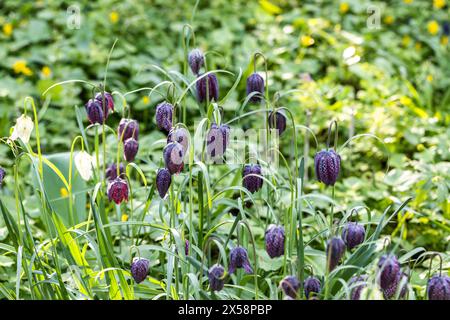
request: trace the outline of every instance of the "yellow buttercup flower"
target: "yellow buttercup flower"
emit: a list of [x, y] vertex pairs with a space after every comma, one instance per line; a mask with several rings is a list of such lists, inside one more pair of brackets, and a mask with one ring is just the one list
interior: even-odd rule
[[27, 62], [24, 60], [19, 60], [15, 62], [14, 63], [12, 67], [15, 73], [19, 74], [21, 73], [27, 76], [31, 76], [33, 73], [31, 69], [27, 66]]
[[349, 10], [349, 4], [347, 2], [343, 2], [341, 3], [340, 4], [339, 9], [340, 13], [344, 14], [348, 12]]
[[10, 37], [12, 35], [13, 31], [13, 25], [11, 23], [7, 23], [3, 25], [3, 32], [6, 37]]
[[419, 42], [418, 41], [415, 45], [415, 49], [418, 50], [420, 50], [422, 48], [422, 44]]
[[45, 77], [50, 77], [52, 73], [51, 69], [49, 68], [51, 67], [45, 66], [44, 66], [41, 71], [42, 75]]
[[301, 44], [306, 47], [313, 45], [315, 41], [314, 40], [312, 37], [308, 36], [301, 36]]
[[119, 13], [115, 11], [112, 11], [109, 16], [111, 22], [115, 24], [116, 23], [118, 22], [119, 18]]
[[418, 144], [417, 146], [417, 150], [420, 151], [420, 152], [425, 150], [425, 146], [422, 144]]
[[394, 20], [394, 17], [391, 15], [389, 15], [385, 17], [383, 21], [385, 21], [383, 22], [389, 25], [393, 24]]
[[433, 81], [433, 77], [430, 73], [429, 75], [427, 75], [426, 79], [428, 82], [432, 82]]
[[400, 102], [402, 105], [406, 105], [407, 106], [412, 104], [412, 100], [408, 97], [407, 96], [404, 96], [400, 97]]
[[439, 25], [437, 21], [433, 20], [427, 24], [428, 32], [433, 35], [436, 35], [439, 31]]
[[149, 104], [150, 100], [151, 99], [147, 96], [143, 96], [143, 98], [142, 99], [144, 104]]
[[405, 35], [404, 37], [403, 35], [402, 41], [402, 45], [406, 47], [407, 46], [410, 44], [411, 40], [411, 38], [409, 36]]
[[65, 187], [61, 187], [63, 188], [60, 188], [60, 194], [62, 198], [64, 198], [68, 197], [69, 194], [67, 189]]
[[446, 45], [447, 45], [449, 41], [449, 37], [447, 36], [443, 36], [441, 39], [441, 44], [445, 46]]
[[403, 0], [405, 4], [409, 4], [413, 3], [413, 0]]
[[433, 2], [433, 6], [438, 9], [439, 9], [443, 8], [446, 4], [446, 1], [444, 0], [434, 0]]
[[128, 221], [128, 215], [126, 214], [122, 214], [121, 219], [122, 222], [124, 222]]

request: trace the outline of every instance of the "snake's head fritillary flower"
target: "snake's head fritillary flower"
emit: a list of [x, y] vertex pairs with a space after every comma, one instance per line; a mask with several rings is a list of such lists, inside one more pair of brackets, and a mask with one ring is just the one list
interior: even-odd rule
[[317, 296], [321, 289], [321, 284], [320, 280], [313, 276], [309, 276], [309, 277], [305, 279], [304, 284], [304, 292], [307, 299], [311, 299], [313, 296]]
[[138, 284], [144, 281], [146, 278], [148, 274], [149, 268], [149, 261], [148, 259], [135, 257], [132, 262], [131, 267], [131, 272], [132, 276], [136, 282]]
[[187, 129], [182, 127], [178, 127], [180, 128], [172, 128], [169, 133], [167, 137], [167, 143], [173, 142], [177, 142], [181, 144], [183, 148], [183, 152], [186, 154], [188, 152], [189, 148], [190, 137], [189, 133]]
[[208, 132], [207, 137], [207, 153], [209, 157], [214, 158], [220, 157], [224, 155], [226, 150], [227, 145], [229, 141], [230, 129], [228, 125], [223, 124], [219, 126], [214, 123]]
[[365, 231], [364, 227], [356, 222], [348, 222], [344, 227], [342, 233], [342, 237], [348, 249], [350, 249], [350, 250], [364, 242], [365, 235]]
[[169, 170], [170, 174], [176, 174], [180, 173], [183, 169], [184, 165], [183, 161], [184, 155], [183, 148], [181, 144], [177, 142], [172, 142], [168, 144], [164, 148], [163, 152], [163, 156], [165, 163], [166, 168]]
[[200, 103], [205, 101], [207, 100], [211, 101], [213, 101], [211, 100], [218, 101], [219, 93], [219, 85], [217, 77], [213, 74], [211, 73], [199, 79], [196, 83], [197, 94], [197, 98]]
[[334, 185], [337, 180], [339, 174], [340, 168], [340, 163], [341, 159], [339, 154], [338, 154], [333, 150], [322, 150], [316, 154], [314, 159], [316, 175], [318, 180], [328, 186], [330, 185]]
[[408, 277], [405, 273], [400, 271], [396, 276], [396, 278], [387, 287], [383, 288], [381, 288], [381, 290], [385, 299], [388, 300], [397, 297], [402, 300], [406, 295], [408, 288]]
[[120, 204], [123, 201], [128, 201], [129, 190], [128, 183], [123, 179], [119, 177], [116, 178], [116, 179], [110, 182], [109, 182], [107, 190], [108, 197], [110, 201], [114, 201], [116, 204]]
[[75, 166], [77, 169], [82, 179], [86, 181], [90, 180], [93, 175], [93, 166], [94, 160], [92, 156], [85, 151], [79, 151], [75, 156], [74, 160]]
[[159, 194], [161, 198], [164, 198], [170, 186], [171, 182], [171, 176], [170, 171], [166, 168], [162, 168], [164, 169], [159, 169], [156, 176], [156, 186]]
[[208, 277], [211, 290], [216, 291], [220, 291], [223, 289], [224, 285], [224, 280], [225, 270], [223, 266], [219, 264], [215, 264], [209, 269], [208, 273]]
[[253, 103], [258, 103], [262, 101], [262, 97], [264, 94], [264, 80], [259, 74], [255, 72], [248, 77], [247, 80], [246, 90], [247, 96], [251, 94], [252, 93], [257, 92], [257, 94], [255, 94], [248, 100]]
[[280, 283], [280, 285], [283, 291], [287, 297], [294, 299], [296, 299], [297, 295], [297, 293], [300, 287], [300, 283], [296, 276], [292, 276], [294, 275], [289, 275], [284, 278]]
[[188, 55], [188, 62], [190, 67], [192, 71], [195, 75], [198, 75], [199, 73], [200, 68], [204, 65], [204, 55], [202, 51], [200, 49], [196, 48], [191, 51]]
[[4, 178], [6, 174], [6, 172], [1, 166], [0, 169], [0, 187], [2, 186]]
[[189, 252], [190, 243], [188, 239], [185, 239], [185, 255], [188, 256]]
[[328, 269], [330, 272], [335, 269], [337, 265], [338, 265], [340, 260], [343, 256], [345, 252], [345, 244], [343, 240], [339, 237], [334, 237], [328, 241], [327, 248], [326, 247], [327, 263]]
[[99, 100], [95, 99], [89, 99], [89, 101], [85, 104], [85, 108], [87, 113], [88, 120], [89, 120], [91, 124], [97, 124], [95, 123], [101, 124], [104, 122], [105, 118], [105, 113], [103, 109], [102, 104]]
[[355, 276], [351, 278], [349, 282], [350, 294], [350, 299], [353, 300], [360, 300], [362, 290], [366, 287], [367, 283], [366, 284], [367, 279], [367, 275], [362, 275], [358, 276]]
[[279, 135], [281, 135], [286, 129], [286, 125], [287, 121], [286, 117], [282, 111], [277, 111], [275, 112], [271, 111], [268, 118], [269, 122], [269, 128], [278, 130]]
[[126, 161], [130, 162], [134, 160], [138, 152], [139, 146], [139, 145], [138, 141], [133, 138], [128, 138], [124, 143], [124, 157]]
[[173, 109], [174, 109], [173, 105], [167, 102], [163, 102], [159, 104], [158, 104], [156, 108], [156, 123], [158, 128], [166, 133], [169, 133], [172, 127], [172, 121]]
[[379, 284], [382, 291], [387, 291], [392, 290], [392, 288], [397, 282], [401, 273], [401, 268], [400, 264], [395, 255], [392, 254], [382, 255], [378, 262], [379, 276]]
[[253, 273], [253, 270], [250, 264], [248, 257], [247, 250], [240, 246], [236, 246], [238, 247], [233, 248], [230, 253], [230, 257], [229, 272], [230, 274], [235, 272], [236, 268], [243, 268], [245, 272], [249, 274]]
[[119, 166], [119, 175], [117, 173], [117, 164], [115, 163], [111, 163], [106, 170], [105, 175], [105, 177], [109, 180], [113, 180], [117, 178], [119, 176], [121, 176], [125, 173], [125, 169], [123, 163], [120, 163]]
[[252, 193], [256, 192], [260, 189], [262, 188], [263, 183], [261, 166], [257, 164], [253, 165], [254, 164], [249, 164], [244, 167], [242, 175], [243, 177], [243, 186]]
[[34, 124], [32, 120], [29, 116], [23, 114], [18, 118], [16, 119], [16, 123], [11, 134], [10, 139], [14, 141], [20, 138], [24, 144], [29, 142], [34, 126]]
[[99, 101], [102, 106], [103, 106], [103, 100], [104, 98], [105, 105], [104, 112], [107, 118], [110, 110], [113, 112], [114, 112], [114, 101], [112, 96], [110, 93], [106, 92], [103, 93], [103, 94], [100, 92], [95, 95], [95, 99]]
[[436, 275], [434, 276], [428, 280], [427, 291], [427, 295], [429, 300], [450, 300], [450, 277], [446, 275]]
[[284, 254], [285, 236], [285, 231], [282, 226], [270, 225], [265, 234], [265, 241], [266, 251], [271, 258], [279, 257]]
[[130, 138], [135, 138], [133, 139], [138, 140], [139, 134], [139, 125], [137, 121], [132, 119], [122, 118], [120, 121], [118, 128], [118, 137], [123, 141], [125, 141]]

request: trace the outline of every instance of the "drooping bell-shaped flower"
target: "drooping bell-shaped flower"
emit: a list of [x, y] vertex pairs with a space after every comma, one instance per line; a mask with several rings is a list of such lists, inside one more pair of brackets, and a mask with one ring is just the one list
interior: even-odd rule
[[119, 175], [117, 173], [117, 164], [115, 163], [111, 163], [106, 170], [105, 175], [105, 177], [109, 180], [113, 180], [117, 178], [119, 176], [122, 176], [125, 172], [125, 168], [122, 162], [119, 165]]
[[139, 134], [139, 125], [137, 121], [132, 119], [122, 118], [120, 121], [118, 128], [118, 136], [119, 140], [124, 141], [132, 137], [136, 140], [138, 140]]
[[85, 151], [80, 151], [75, 155], [74, 160], [75, 166], [77, 169], [82, 179], [86, 181], [90, 180], [93, 175], [93, 166], [94, 160], [92, 156]]
[[131, 274], [134, 279], [138, 284], [144, 281], [146, 278], [148, 274], [149, 268], [149, 261], [148, 259], [135, 257], [132, 262], [131, 267]]
[[158, 170], [156, 177], [156, 186], [159, 194], [161, 198], [164, 198], [170, 186], [171, 182], [171, 176], [170, 172], [167, 168], [163, 168]]
[[256, 192], [257, 191], [262, 188], [263, 183], [261, 166], [257, 164], [253, 165], [254, 164], [249, 164], [244, 166], [243, 173], [242, 172], [243, 180], [243, 186], [252, 193]]
[[379, 276], [379, 284], [382, 291], [391, 290], [393, 286], [397, 283], [399, 279], [399, 275], [401, 274], [401, 268], [400, 264], [395, 255], [391, 254], [387, 254], [389, 255], [384, 255], [380, 258], [378, 262]]
[[124, 157], [126, 161], [130, 162], [134, 160], [138, 152], [139, 146], [139, 145], [138, 141], [133, 138], [128, 138], [124, 143]]
[[247, 250], [240, 246], [236, 246], [238, 247], [233, 248], [230, 253], [230, 257], [229, 272], [230, 274], [235, 272], [236, 268], [243, 268], [245, 272], [249, 274], [253, 273], [253, 270], [250, 264], [248, 257]]
[[446, 275], [435, 275], [428, 280], [427, 289], [427, 295], [429, 300], [450, 300], [450, 277]]
[[280, 283], [280, 285], [285, 295], [293, 299], [297, 298], [297, 293], [300, 287], [300, 283], [296, 276], [292, 276], [294, 275], [289, 275], [284, 278]]
[[228, 125], [223, 124], [219, 126], [214, 123], [208, 132], [207, 137], [207, 153], [210, 158], [220, 157], [224, 155], [229, 141], [230, 129]]
[[219, 93], [219, 85], [217, 77], [213, 74], [211, 73], [201, 78], [196, 82], [197, 96], [198, 101], [201, 103], [207, 100], [212, 101], [212, 100], [217, 101], [218, 101]]
[[340, 163], [341, 159], [339, 154], [337, 154], [334, 150], [330, 149], [331, 150], [323, 150], [319, 152], [315, 155], [314, 161], [316, 174], [318, 180], [328, 186], [330, 185], [334, 185], [338, 177], [340, 169]]
[[258, 94], [255, 94], [248, 100], [253, 103], [260, 103], [264, 94], [264, 80], [259, 74], [255, 72], [248, 77], [247, 80], [246, 90], [247, 96], [251, 94], [256, 92]]
[[386, 300], [392, 299], [398, 297], [399, 299], [403, 299], [406, 295], [408, 287], [408, 278], [406, 274], [402, 272], [399, 272], [396, 277], [394, 281], [387, 287], [385, 288], [381, 288], [383, 295]]
[[164, 148], [163, 152], [163, 156], [165, 163], [166, 168], [169, 170], [170, 174], [176, 174], [180, 173], [183, 169], [184, 165], [183, 161], [184, 155], [183, 148], [181, 144], [177, 142], [172, 142], [168, 144]]
[[286, 129], [286, 125], [287, 121], [286, 117], [282, 111], [277, 111], [275, 112], [271, 111], [268, 118], [269, 124], [270, 129], [274, 129], [278, 130], [278, 133], [281, 137], [281, 135]]
[[190, 67], [192, 71], [195, 75], [198, 75], [199, 73], [200, 68], [204, 65], [204, 56], [203, 52], [199, 49], [195, 47], [188, 55], [188, 62]]
[[265, 234], [265, 243], [266, 251], [271, 258], [279, 257], [284, 254], [285, 236], [285, 231], [282, 226], [270, 225]]
[[2, 186], [4, 178], [6, 174], [6, 172], [1, 166], [0, 169], [0, 187]]
[[183, 127], [178, 127], [180, 128], [172, 128], [169, 133], [167, 137], [167, 143], [173, 142], [177, 142], [181, 144], [183, 148], [183, 152], [186, 154], [187, 153], [189, 149], [190, 137], [189, 133], [187, 129]]
[[360, 276], [355, 276], [351, 278], [349, 282], [350, 294], [350, 300], [360, 300], [362, 290], [366, 287], [367, 275], [358, 275]]
[[103, 109], [102, 104], [99, 100], [95, 99], [89, 99], [89, 100], [85, 105], [85, 107], [87, 114], [88, 119], [92, 125], [96, 123], [101, 124], [105, 121], [105, 113]]
[[326, 250], [327, 260], [327, 264], [329, 272], [330, 272], [335, 269], [336, 266], [338, 265], [340, 260], [343, 256], [345, 252], [345, 244], [343, 240], [339, 237], [333, 237], [332, 239], [328, 241]]
[[321, 283], [319, 279], [313, 276], [309, 276], [309, 277], [305, 279], [304, 284], [304, 292], [307, 299], [311, 299], [313, 296], [317, 296], [321, 289]]
[[120, 204], [123, 201], [128, 201], [129, 190], [128, 183], [123, 179], [119, 177], [118, 177], [110, 182], [109, 182], [107, 190], [108, 198], [110, 201], [114, 201], [116, 204]]
[[342, 238], [344, 241], [348, 249], [352, 249], [360, 244], [364, 242], [365, 235], [365, 231], [364, 227], [356, 222], [348, 222], [344, 227], [342, 233]]
[[220, 291], [223, 289], [224, 285], [224, 278], [225, 270], [223, 266], [219, 264], [215, 264], [209, 269], [208, 273], [208, 277], [211, 290], [216, 291]]
[[157, 127], [161, 130], [167, 133], [169, 133], [172, 127], [172, 123], [173, 109], [174, 109], [173, 105], [167, 102], [163, 102], [159, 104], [158, 104], [156, 108], [156, 116], [155, 114]]
[[28, 116], [24, 114], [23, 114], [18, 118], [16, 119], [16, 123], [11, 134], [10, 139], [14, 141], [20, 138], [24, 144], [29, 142], [34, 126], [32, 119]]
[[185, 254], [186, 256], [190, 253], [189, 252], [190, 243], [188, 239], [185, 239]]
[[112, 96], [110, 93], [106, 92], [103, 93], [103, 94], [100, 92], [96, 94], [95, 99], [99, 101], [102, 106], [103, 106], [103, 97], [104, 99], [105, 104], [104, 115], [105, 113], [107, 118], [108, 116], [109, 110], [114, 111], [114, 101]]

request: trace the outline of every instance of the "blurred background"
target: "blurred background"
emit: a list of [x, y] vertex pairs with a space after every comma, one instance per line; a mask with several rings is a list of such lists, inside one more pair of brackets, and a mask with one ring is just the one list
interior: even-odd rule
[[[333, 118], [339, 121], [339, 146], [356, 134], [371, 133], [380, 140], [367, 136], [355, 139], [342, 152], [342, 179], [336, 188], [336, 197], [342, 206], [364, 205], [382, 212], [390, 203], [398, 203], [410, 196], [415, 197], [405, 213], [400, 214], [388, 231], [401, 239], [406, 250], [422, 245], [429, 250], [449, 251], [450, 225], [450, 128], [450, 105], [449, 2], [444, 0], [351, 1], [233, 0], [195, 1], [191, 0], [63, 1], [58, 0], [40, 1], [0, 0], [0, 137], [8, 136], [16, 118], [22, 113], [24, 98], [31, 95], [38, 103], [42, 147], [45, 154], [70, 150], [71, 141], [79, 134], [74, 107], [83, 105], [93, 95], [90, 88], [76, 84], [56, 87], [46, 96], [41, 95], [51, 85], [64, 80], [81, 79], [97, 83], [102, 81], [109, 52], [114, 41], [118, 39], [109, 64], [107, 90], [125, 92], [144, 87], [151, 87], [167, 79], [165, 75], [148, 66], [155, 64], [167, 70], [183, 71], [183, 63], [186, 58], [183, 46], [183, 26], [188, 23], [195, 32], [195, 46], [218, 53], [209, 55], [207, 67], [228, 70], [236, 74], [242, 69], [245, 75], [224, 107], [226, 117], [231, 118], [245, 99], [245, 77], [253, 72], [252, 55], [257, 51], [263, 53], [268, 61], [269, 94], [272, 98], [275, 92], [296, 90], [280, 99], [280, 104], [289, 108], [299, 123], [309, 126], [319, 139], [319, 148], [324, 147], [328, 125]], [[159, 96], [148, 97], [148, 92], [143, 91], [127, 96], [127, 103], [132, 107], [132, 116], [140, 121], [142, 136], [140, 154], [145, 154], [145, 145], [164, 137], [155, 127], [153, 117]], [[200, 116], [191, 96], [185, 101], [188, 105], [188, 127]], [[0, 166], [10, 166], [12, 162], [7, 146], [0, 144]], [[317, 148], [310, 134], [301, 137], [301, 144], [309, 143], [309, 164]], [[233, 77], [219, 76], [222, 97], [233, 84]], [[289, 153], [289, 136], [281, 139], [285, 152]], [[120, 120], [120, 114], [114, 114], [111, 127]], [[0, 242], [5, 237], [4, 226], [0, 224]], [[11, 187], [13, 179], [9, 175], [5, 185]], [[307, 186], [312, 189], [321, 187], [316, 184]], [[250, 120], [242, 126], [255, 125]]]

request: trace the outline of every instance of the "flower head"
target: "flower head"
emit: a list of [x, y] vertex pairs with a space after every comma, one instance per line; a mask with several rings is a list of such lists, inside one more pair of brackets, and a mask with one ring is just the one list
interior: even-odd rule
[[265, 234], [265, 244], [266, 250], [268, 254], [271, 258], [279, 257], [284, 254], [285, 234], [284, 228], [282, 226], [270, 225]]
[[170, 171], [166, 168], [162, 168], [164, 169], [159, 169], [156, 176], [156, 186], [159, 194], [161, 198], [164, 198], [170, 186], [171, 182], [171, 176]]
[[289, 275], [284, 278], [280, 283], [280, 285], [285, 295], [293, 299], [297, 298], [297, 293], [300, 287], [300, 283], [296, 276], [292, 276], [294, 275]]
[[187, 129], [182, 127], [178, 127], [180, 128], [172, 128], [169, 133], [167, 137], [167, 143], [173, 142], [177, 142], [181, 144], [183, 148], [183, 152], [186, 154], [188, 151], [189, 147], [190, 137], [189, 133]]
[[439, 31], [439, 25], [437, 21], [433, 20], [429, 22], [428, 22], [427, 26], [428, 32], [432, 35], [436, 35]]
[[181, 144], [177, 142], [172, 142], [168, 144], [164, 148], [163, 152], [163, 156], [165, 163], [166, 168], [169, 170], [170, 174], [177, 174], [181, 172], [184, 166], [183, 160], [184, 156], [183, 148]]
[[138, 284], [144, 281], [146, 278], [148, 274], [149, 268], [149, 260], [142, 258], [135, 257], [132, 262], [131, 267], [131, 272], [132, 276], [136, 282]]
[[360, 300], [361, 293], [362, 291], [366, 286], [367, 275], [362, 275], [358, 276], [355, 276], [351, 278], [349, 282], [350, 294], [350, 299], [353, 300]]
[[10, 137], [10, 139], [14, 141], [20, 138], [24, 144], [29, 142], [31, 134], [34, 128], [34, 124], [32, 120], [29, 116], [23, 114], [18, 118], [16, 120], [16, 124], [13, 128], [13, 131]]
[[102, 105], [103, 107], [103, 98], [105, 101], [105, 106], [104, 111], [107, 116], [109, 111], [109, 110], [114, 111], [114, 101], [112, 96], [110, 93], [106, 92], [103, 93], [103, 94], [100, 92], [96, 94], [95, 99], [99, 101]]
[[253, 103], [258, 103], [262, 101], [262, 97], [264, 94], [264, 87], [265, 89], [264, 79], [256, 72], [252, 74], [247, 78], [246, 92], [247, 96], [254, 92], [258, 93], [252, 96], [249, 101]]
[[282, 111], [276, 111], [275, 113], [271, 111], [268, 118], [270, 128], [278, 130], [279, 135], [280, 135], [284, 132], [286, 128], [286, 124], [287, 120], [286, 117]]
[[427, 289], [427, 295], [429, 300], [450, 300], [450, 277], [446, 275], [436, 275], [434, 276], [428, 280]]
[[313, 276], [311, 276], [304, 280], [304, 290], [306, 298], [309, 299], [316, 295], [320, 292], [321, 288], [321, 284], [320, 280]]
[[102, 106], [102, 103], [96, 99], [91, 99], [86, 103], [85, 107], [87, 114], [88, 119], [92, 125], [93, 124], [97, 123], [101, 124], [104, 122], [105, 118], [105, 113]]
[[251, 266], [248, 258], [247, 251], [246, 249], [240, 246], [238, 246], [233, 249], [232, 249], [230, 253], [230, 257], [229, 272], [230, 274], [235, 272], [236, 268], [244, 268], [245, 272], [250, 274], [254, 272]]
[[131, 137], [124, 142], [124, 157], [126, 161], [130, 162], [134, 160], [137, 154], [139, 147], [139, 143], [135, 139]]
[[122, 141], [126, 141], [128, 139], [132, 137], [136, 140], [138, 140], [139, 134], [139, 125], [137, 121], [132, 119], [122, 118], [119, 123], [118, 130], [118, 136]]
[[109, 182], [107, 190], [108, 198], [111, 201], [113, 201], [117, 204], [119, 204], [123, 201], [128, 201], [128, 197], [129, 191], [128, 183], [123, 179], [119, 177], [116, 178], [116, 179]]
[[219, 93], [219, 85], [217, 77], [213, 74], [211, 73], [206, 76], [203, 76], [196, 82], [197, 96], [198, 101], [201, 103], [207, 100], [210, 101], [215, 100], [213, 101], [218, 101]]
[[363, 226], [355, 222], [348, 222], [344, 227], [342, 233], [342, 237], [346, 245], [350, 250], [357, 246], [363, 242], [365, 237], [365, 230]]
[[214, 158], [220, 158], [225, 154], [227, 145], [229, 141], [230, 127], [227, 125], [223, 124], [219, 126], [217, 124], [213, 123], [206, 137], [207, 141], [207, 153], [209, 157]]
[[225, 270], [223, 266], [219, 264], [215, 264], [209, 269], [208, 273], [208, 277], [210, 285], [211, 290], [216, 291], [220, 291], [223, 289], [224, 285], [224, 280]]
[[90, 180], [93, 174], [93, 157], [85, 151], [81, 151], [76, 154], [74, 159], [75, 165], [82, 179], [86, 181]]
[[318, 180], [328, 186], [330, 185], [334, 185], [338, 177], [340, 169], [340, 163], [341, 159], [339, 154], [337, 154], [334, 150], [323, 150], [319, 152], [315, 155], [314, 160], [316, 175]]
[[327, 261], [327, 265], [328, 269], [330, 272], [335, 269], [337, 265], [338, 265], [340, 260], [343, 256], [345, 252], [345, 244], [343, 240], [339, 237], [333, 237], [332, 239], [328, 241], [326, 249]]
[[401, 269], [400, 264], [395, 255], [391, 254], [387, 254], [389, 255], [384, 255], [380, 258], [378, 262], [379, 274], [379, 281], [380, 287], [383, 291], [390, 290], [394, 284], [398, 281], [399, 275], [401, 273]]
[[2, 186], [4, 178], [6, 174], [6, 172], [1, 166], [0, 169], [0, 187]]
[[257, 191], [262, 188], [263, 182], [262, 175], [261, 166], [257, 164], [253, 165], [254, 164], [247, 164], [249, 165], [245, 165], [242, 173], [243, 179], [243, 186], [252, 193], [256, 192]]
[[167, 133], [169, 133], [172, 127], [172, 123], [173, 105], [167, 102], [163, 102], [159, 104], [158, 104], [156, 108], [156, 123], [158, 128], [163, 131]]
[[341, 2], [339, 6], [339, 9], [340, 13], [344, 14], [348, 12], [349, 10], [349, 4], [346, 2]]
[[[113, 180], [117, 178], [118, 177], [117, 172], [117, 164], [115, 163], [111, 163], [106, 170], [105, 175], [105, 177], [109, 180]], [[123, 163], [120, 163], [119, 166], [119, 176], [121, 176], [125, 173], [125, 169]]]
[[196, 48], [191, 51], [188, 56], [188, 62], [190, 67], [192, 71], [195, 75], [198, 75], [199, 73], [200, 68], [204, 65], [204, 57], [203, 53], [200, 49]]

